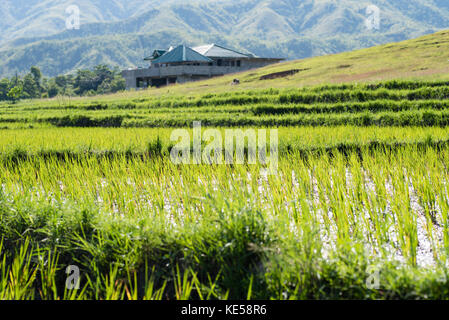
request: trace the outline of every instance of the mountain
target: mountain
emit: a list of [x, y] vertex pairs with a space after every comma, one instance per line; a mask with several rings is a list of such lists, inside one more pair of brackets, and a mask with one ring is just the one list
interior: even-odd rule
[[98, 22], [103, 23], [127, 19], [133, 16], [157, 5], [158, 0], [133, 0], [130, 6], [129, 1], [119, 0], [77, 0], [76, 2], [69, 0], [2, 0], [0, 3], [0, 29], [2, 32], [0, 35], [0, 44], [4, 45], [6, 41], [22, 38], [46, 37], [55, 34], [59, 33], [65, 30], [65, 21], [68, 15], [65, 10], [71, 5], [75, 4], [79, 7], [81, 24], [86, 24]]
[[[188, 1], [172, 0], [77, 0], [76, 5], [80, 8], [80, 30], [66, 30], [65, 21], [67, 17], [66, 8], [75, 2], [68, 0], [2, 0], [0, 6], [0, 77], [24, 72], [34, 65], [38, 65], [45, 75], [52, 76], [103, 63], [123, 68], [146, 65], [141, 59], [155, 48], [163, 48], [181, 43], [192, 45], [214, 42], [243, 51], [249, 51], [260, 56], [282, 57], [294, 59], [346, 51], [414, 38], [440, 30], [449, 28], [449, 2], [445, 0], [372, 0], [368, 2], [353, 0], [195, 0]], [[376, 14], [378, 8], [378, 21]]]

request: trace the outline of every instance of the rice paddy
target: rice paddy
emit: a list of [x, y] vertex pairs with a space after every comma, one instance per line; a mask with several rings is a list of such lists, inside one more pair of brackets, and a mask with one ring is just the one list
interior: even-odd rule
[[447, 100], [449, 96], [449, 86], [447, 81], [422, 82], [404, 81], [390, 81], [383, 83], [323, 86], [304, 88], [249, 90], [218, 93], [179, 95], [175, 93], [163, 95], [151, 95], [151, 90], [131, 98], [121, 99], [119, 95], [95, 99], [73, 100], [60, 98], [51, 100], [29, 101], [18, 104], [0, 104], [0, 128], [81, 127], [115, 127], [136, 128], [190, 127], [193, 121], [201, 121], [206, 126], [232, 127], [251, 126], [332, 126], [342, 125], [365, 126], [449, 126], [449, 112]]
[[[149, 91], [126, 98], [99, 97], [87, 99], [25, 101], [15, 105], [0, 104], [0, 235], [0, 299], [382, 299], [447, 299], [449, 292], [448, 264], [449, 260], [449, 176], [448, 87], [446, 82], [389, 81], [372, 84], [351, 84], [292, 89], [265, 89], [226, 93], [158, 96]], [[170, 138], [173, 128], [192, 128], [192, 121], [201, 121], [204, 127], [215, 127], [222, 131], [230, 127], [279, 129], [279, 158], [277, 175], [265, 175], [261, 164], [225, 165], [174, 165], [168, 156], [174, 143]], [[79, 271], [79, 290], [67, 286], [69, 265]]]

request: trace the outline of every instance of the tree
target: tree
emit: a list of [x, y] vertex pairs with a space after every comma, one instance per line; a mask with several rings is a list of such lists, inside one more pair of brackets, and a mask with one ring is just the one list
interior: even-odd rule
[[50, 86], [49, 86], [47, 91], [48, 93], [48, 97], [51, 98], [52, 98], [58, 95], [60, 91], [60, 90], [56, 84], [50, 84]]
[[0, 100], [7, 100], [9, 91], [11, 88], [11, 82], [6, 78], [0, 80]]
[[30, 73], [31, 73], [36, 83], [40, 86], [42, 77], [42, 74], [39, 68], [35, 66], [32, 66], [30, 69]]
[[126, 82], [124, 78], [120, 75], [116, 75], [118, 76], [115, 76], [111, 83], [111, 92], [115, 92], [122, 91], [126, 89]]
[[24, 97], [27, 98], [40, 98], [41, 94], [41, 90], [40, 86], [37, 82], [36, 84], [35, 78], [32, 73], [28, 73], [23, 79], [23, 89]]
[[81, 95], [87, 92], [92, 90], [96, 91], [99, 85], [98, 81], [96, 77], [95, 73], [89, 70], [80, 70], [82, 69], [78, 70], [74, 81], [75, 91], [77, 94]]
[[55, 83], [57, 86], [61, 88], [65, 88], [67, 86], [68, 82], [67, 80], [68, 80], [64, 75], [60, 75], [60, 76], [55, 77]]
[[22, 95], [23, 91], [22, 87], [19, 86], [15, 86], [8, 92], [7, 97], [11, 99], [13, 103], [15, 103], [20, 100], [20, 99]]
[[[44, 78], [39, 68], [34, 66], [30, 68], [30, 72], [21, 78], [17, 75], [9, 79], [5, 78], [0, 80], [0, 100], [11, 100], [16, 101], [22, 98], [28, 98], [53, 97], [60, 94], [65, 95], [93, 95], [105, 93], [113, 93], [119, 91], [124, 90], [126, 86], [124, 78], [120, 75], [120, 70], [116, 66], [113, 70], [106, 65], [98, 65], [92, 70], [78, 70], [75, 75], [70, 74], [57, 76], [53, 78]], [[19, 89], [10, 90], [17, 86]]]
[[99, 85], [105, 81], [113, 79], [114, 75], [113, 71], [110, 69], [109, 69], [107, 65], [99, 65], [94, 68], [94, 72], [97, 78], [98, 84]]

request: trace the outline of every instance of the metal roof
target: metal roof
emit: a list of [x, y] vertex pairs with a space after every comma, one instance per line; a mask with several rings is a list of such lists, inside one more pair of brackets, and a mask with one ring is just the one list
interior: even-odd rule
[[190, 62], [212, 62], [213, 60], [184, 45], [181, 45], [167, 52], [158, 58], [152, 61], [153, 64], [169, 63]]
[[153, 60], [161, 56], [167, 52], [167, 50], [157, 49], [155, 50], [154, 50], [152, 55], [146, 58], [143, 59], [145, 60]]
[[230, 49], [215, 44], [211, 44], [207, 45], [204, 45], [192, 48], [199, 53], [207, 57], [222, 58], [249, 58], [254, 57], [254, 55], [241, 53], [234, 50]]

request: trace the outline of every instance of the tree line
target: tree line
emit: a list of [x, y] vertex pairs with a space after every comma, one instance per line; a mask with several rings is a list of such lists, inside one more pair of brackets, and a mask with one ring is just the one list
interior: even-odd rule
[[126, 89], [125, 79], [121, 76], [120, 70], [117, 67], [112, 69], [106, 65], [97, 65], [93, 70], [85, 69], [78, 69], [75, 74], [60, 75], [52, 78], [45, 78], [38, 67], [34, 66], [30, 68], [30, 72], [23, 76], [16, 76], [9, 78], [4, 78], [0, 80], [0, 101], [10, 101], [15, 102], [21, 99], [51, 98], [60, 95], [77, 96], [103, 94], [112, 93]]

